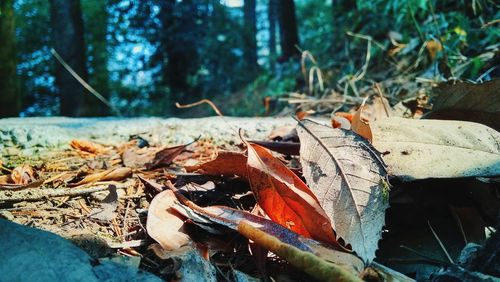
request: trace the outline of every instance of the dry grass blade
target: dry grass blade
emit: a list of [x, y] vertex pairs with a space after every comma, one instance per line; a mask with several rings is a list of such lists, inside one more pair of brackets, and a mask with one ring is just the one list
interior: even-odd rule
[[201, 105], [201, 104], [206, 103], [212, 108], [217, 115], [222, 117], [224, 116], [222, 113], [214, 103], [208, 99], [202, 99], [202, 100], [189, 104], [182, 105], [178, 103], [175, 104], [177, 108], [183, 108], [181, 109], [188, 108], [189, 108]]

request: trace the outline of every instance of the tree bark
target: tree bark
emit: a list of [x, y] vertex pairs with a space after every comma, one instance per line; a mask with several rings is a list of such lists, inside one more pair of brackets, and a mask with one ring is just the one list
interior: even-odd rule
[[[85, 80], [87, 80], [87, 76], [83, 23], [80, 2], [79, 0], [50, 0], [53, 44], [54, 48], [74, 71]], [[64, 116], [81, 116], [84, 111], [84, 95], [89, 95], [78, 81], [68, 72], [63, 67], [60, 63], [56, 62], [55, 69], [56, 86], [60, 99], [60, 114]]]
[[275, 67], [276, 49], [276, 33], [277, 11], [277, 0], [269, 0], [268, 5], [268, 10], [269, 32], [269, 40], [268, 44], [269, 52], [269, 65], [271, 70], [274, 71]]
[[256, 16], [256, 0], [244, 0], [244, 21], [246, 30], [245, 43], [244, 49], [246, 54], [244, 54], [248, 69], [252, 74], [255, 74], [258, 65], [257, 62], [257, 46], [256, 37], [257, 33]]
[[10, 117], [19, 115], [20, 107], [20, 98], [17, 85], [16, 66], [15, 35], [15, 21], [13, 7], [13, 0], [2, 0], [0, 3], [0, 38], [2, 42], [0, 44], [0, 117]]
[[281, 61], [286, 61], [295, 55], [299, 55], [299, 51], [296, 47], [299, 43], [297, 24], [295, 12], [295, 5], [293, 0], [279, 0], [279, 13], [280, 35], [280, 42], [282, 55], [281, 56]]

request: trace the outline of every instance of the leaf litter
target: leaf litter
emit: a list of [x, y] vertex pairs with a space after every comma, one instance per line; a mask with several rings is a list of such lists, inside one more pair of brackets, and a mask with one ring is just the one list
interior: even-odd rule
[[[498, 183], [487, 179], [499, 175], [498, 132], [488, 127], [473, 123], [433, 120], [401, 119], [397, 107], [391, 107], [376, 84], [378, 95], [370, 102], [354, 99], [361, 105], [348, 113], [335, 113], [325, 125], [305, 119], [299, 121], [295, 131], [288, 127], [271, 133], [271, 140], [241, 141], [247, 150], [219, 148], [202, 138], [189, 143], [166, 147], [157, 146], [142, 138], [120, 145], [105, 145], [83, 140], [72, 140], [67, 151], [58, 152], [35, 164], [24, 163], [13, 166], [8, 161], [0, 163], [0, 216], [19, 223], [32, 225], [73, 239], [90, 234], [107, 242], [107, 251], [141, 257], [140, 267], [167, 279], [176, 279], [175, 268], [168, 266], [169, 254], [186, 249], [196, 249], [225, 276], [237, 269], [259, 278], [273, 277], [286, 261], [297, 268], [286, 272], [291, 279], [303, 280], [313, 277], [321, 280], [337, 278], [351, 281], [373, 278], [400, 281], [411, 281], [404, 273], [419, 279], [426, 279], [441, 266], [447, 265], [442, 258], [435, 258], [440, 251], [456, 261], [461, 248], [449, 247], [454, 237], [444, 236], [443, 228], [460, 228], [460, 237], [480, 244], [487, 238], [478, 231], [496, 224], [494, 211], [499, 199], [487, 196]], [[417, 118], [427, 111], [425, 99], [416, 98], [410, 117]], [[418, 251], [407, 230], [415, 234], [429, 234], [416, 246], [430, 246]], [[254, 254], [261, 267], [253, 263], [248, 240], [252, 240]], [[274, 255], [257, 254], [255, 246], [271, 251]], [[409, 260], [412, 269], [399, 265], [395, 260]], [[438, 263], [434, 268], [422, 265], [411, 260]], [[449, 189], [439, 184], [454, 181], [456, 187]], [[90, 254], [92, 244], [82, 244]], [[307, 115], [312, 117], [315, 112], [308, 110]], [[445, 213], [441, 207], [450, 207]]]

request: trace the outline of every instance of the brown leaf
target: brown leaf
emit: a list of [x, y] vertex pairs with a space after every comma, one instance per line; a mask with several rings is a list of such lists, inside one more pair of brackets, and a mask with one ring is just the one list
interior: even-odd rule
[[234, 176], [234, 175], [246, 178], [246, 167], [247, 157], [243, 153], [227, 151], [219, 151], [217, 157], [213, 160], [199, 165], [193, 166], [185, 166], [186, 171], [191, 172], [197, 171], [202, 174], [220, 176]]
[[170, 190], [165, 190], [154, 197], [149, 207], [146, 227], [148, 235], [161, 245], [164, 250], [175, 250], [183, 246], [188, 244], [191, 240], [189, 236], [181, 231], [184, 224], [184, 220], [180, 218], [178, 213], [172, 211], [171, 208], [177, 201], [174, 193]]
[[103, 154], [107, 152], [107, 149], [103, 146], [99, 144], [84, 140], [75, 140], [77, 139], [70, 141], [70, 147], [75, 150], [80, 154], [85, 156], [98, 155]]
[[260, 145], [261, 146], [273, 151], [276, 152], [287, 155], [299, 155], [300, 146], [300, 142], [290, 142], [270, 141], [266, 141], [250, 140], [249, 142]]
[[353, 117], [352, 124], [352, 130], [356, 133], [368, 140], [371, 144], [373, 138], [371, 129], [369, 123], [363, 120], [361, 115], [364, 107], [365, 106], [366, 98], [365, 98], [362, 104], [356, 112]]
[[301, 235], [325, 242], [333, 245], [337, 244], [330, 220], [320, 205], [316, 197], [299, 177], [273, 156], [268, 150], [258, 145], [249, 143], [248, 146], [248, 156], [247, 167], [248, 179], [251, 185], [252, 190], [260, 206], [274, 222], [278, 223]]
[[140, 168], [153, 169], [162, 166], [166, 166], [172, 163], [175, 158], [184, 151], [186, 147], [193, 143], [190, 143], [173, 147], [164, 147], [159, 149], [151, 148], [139, 148], [135, 147], [125, 150], [122, 155], [122, 159], [125, 166], [132, 168]]
[[72, 187], [90, 183], [92, 183], [100, 181], [119, 181], [128, 178], [133, 175], [132, 174], [132, 170], [129, 168], [121, 167], [119, 168], [111, 169], [104, 171], [95, 173], [88, 175], [80, 181], [74, 184], [70, 185]]
[[300, 121], [297, 129], [301, 143], [300, 157], [304, 176], [311, 189], [318, 198], [330, 219], [336, 233], [348, 243], [352, 245], [353, 250], [365, 260], [370, 261], [374, 258], [385, 219], [385, 211], [388, 207], [388, 187], [385, 182], [386, 170], [374, 148], [363, 138], [351, 131], [340, 129], [336, 129], [307, 120]]
[[424, 116], [424, 118], [432, 119], [461, 120], [481, 123], [491, 127], [500, 132], [500, 78], [480, 84], [474, 84], [462, 82], [452, 85], [441, 83], [433, 92], [433, 107], [432, 111]]

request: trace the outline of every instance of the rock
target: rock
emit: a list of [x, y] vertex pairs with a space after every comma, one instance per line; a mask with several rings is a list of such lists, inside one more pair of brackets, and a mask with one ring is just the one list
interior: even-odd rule
[[147, 281], [153, 282], [162, 280], [152, 274], [120, 264], [109, 261], [101, 262], [92, 258], [85, 252], [61, 237], [52, 233], [24, 226], [0, 219], [0, 238], [2, 254], [0, 258], [0, 281], [117, 281]]
[[130, 136], [138, 135], [147, 140], [152, 144], [168, 145], [183, 144], [192, 141], [199, 136], [212, 138], [215, 144], [233, 144], [241, 142], [237, 132], [239, 128], [243, 128], [250, 139], [264, 139], [276, 127], [286, 125], [293, 125], [297, 123], [291, 118], [280, 118], [274, 117], [258, 118], [214, 117], [191, 119], [163, 118], [76, 118], [54, 117], [37, 117], [35, 118], [12, 118], [0, 119], [0, 152], [10, 147], [20, 148], [23, 153], [30, 154], [42, 152], [48, 149], [67, 147], [68, 142], [73, 139], [85, 139], [99, 142], [108, 145], [114, 145], [129, 141]]

